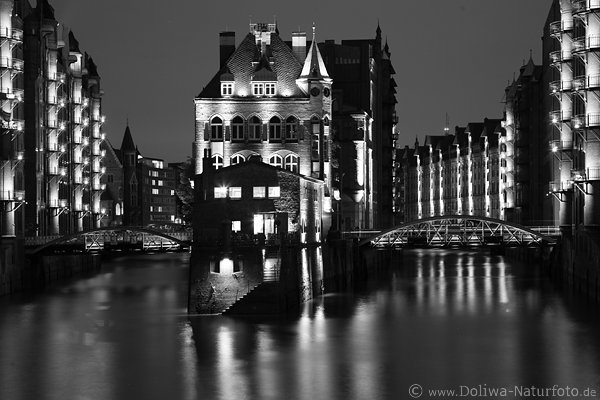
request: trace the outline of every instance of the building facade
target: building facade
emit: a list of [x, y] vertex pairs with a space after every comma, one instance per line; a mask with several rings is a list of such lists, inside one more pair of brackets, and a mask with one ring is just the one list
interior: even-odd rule
[[549, 192], [556, 198], [554, 206], [556, 223], [565, 228], [572, 227], [583, 227], [587, 229], [597, 229], [600, 223], [600, 200], [597, 194], [600, 188], [600, 3], [593, 0], [581, 0], [575, 1], [555, 0], [550, 9], [544, 31], [543, 41], [546, 67], [551, 108], [548, 115], [549, 121], [552, 128], [549, 137], [549, 153], [553, 154], [552, 173]]

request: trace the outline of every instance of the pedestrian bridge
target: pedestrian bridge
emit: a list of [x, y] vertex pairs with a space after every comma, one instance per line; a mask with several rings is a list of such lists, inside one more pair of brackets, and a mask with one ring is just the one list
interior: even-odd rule
[[145, 227], [122, 227], [109, 227], [74, 233], [69, 235], [57, 236], [35, 237], [26, 238], [25, 245], [29, 254], [48, 253], [103, 252], [136, 251], [146, 252], [157, 251], [177, 251], [189, 248], [192, 238], [191, 232], [165, 232]]
[[376, 248], [415, 247], [463, 247], [496, 246], [511, 247], [550, 246], [555, 244], [560, 233], [558, 227], [527, 227], [501, 220], [484, 217], [460, 215], [450, 215], [426, 218], [402, 224], [394, 228], [376, 233], [361, 241], [360, 245], [369, 245]]

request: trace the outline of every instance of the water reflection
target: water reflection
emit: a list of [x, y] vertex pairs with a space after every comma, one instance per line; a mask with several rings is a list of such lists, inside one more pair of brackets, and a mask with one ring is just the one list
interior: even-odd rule
[[540, 273], [538, 267], [507, 262], [502, 257], [476, 252], [407, 251], [389, 271], [370, 281], [365, 289], [354, 293], [328, 294], [305, 304], [302, 316], [272, 320], [240, 319], [221, 317], [186, 317], [182, 312], [187, 300], [186, 259], [180, 255], [115, 260], [104, 273], [28, 298], [1, 299], [0, 311], [0, 399], [58, 399], [73, 398], [108, 399], [237, 399], [374, 399], [407, 398], [408, 387], [416, 382], [427, 388], [455, 387], [459, 385], [543, 385], [598, 386], [600, 373], [597, 309], [581, 301], [564, 301]]

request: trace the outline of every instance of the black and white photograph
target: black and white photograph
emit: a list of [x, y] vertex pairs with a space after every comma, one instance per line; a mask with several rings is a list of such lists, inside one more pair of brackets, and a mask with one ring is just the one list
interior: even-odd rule
[[307, 1], [0, 0], [0, 400], [267, 400], [600, 399], [600, 0], [353, 0]]

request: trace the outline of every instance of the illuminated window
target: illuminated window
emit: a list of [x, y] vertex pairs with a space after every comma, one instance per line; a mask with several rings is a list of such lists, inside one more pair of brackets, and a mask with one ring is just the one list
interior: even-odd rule
[[224, 96], [231, 96], [233, 93], [233, 82], [224, 82], [222, 83], [221, 84], [221, 94]]
[[320, 147], [320, 143], [319, 139], [320, 135], [320, 122], [318, 118], [314, 117], [311, 119], [312, 137], [312, 160], [319, 160]]
[[298, 126], [298, 120], [293, 116], [291, 116], [286, 119], [285, 126], [285, 137], [286, 141], [296, 141], [298, 138], [297, 134]]
[[281, 156], [277, 154], [274, 155], [269, 158], [269, 164], [276, 167], [282, 168], [283, 166], [283, 160]]
[[261, 121], [258, 117], [254, 116], [250, 119], [249, 124], [249, 140], [255, 140], [253, 141], [260, 140], [261, 138], [262, 127], [262, 123]]
[[232, 126], [232, 135], [231, 140], [234, 141], [243, 141], [244, 139], [244, 122], [242, 118], [238, 116], [232, 120], [231, 128]]
[[242, 188], [240, 187], [230, 187], [229, 190], [229, 197], [232, 199], [241, 199], [242, 195]]
[[268, 187], [268, 197], [271, 198], [279, 198], [280, 196], [280, 187], [278, 186], [272, 186]]
[[211, 120], [211, 140], [215, 141], [222, 140], [223, 140], [223, 124], [222, 120], [218, 117], [216, 117]]
[[293, 172], [298, 173], [299, 171], [299, 158], [297, 155], [293, 154], [288, 154], [285, 158], [285, 169], [289, 170]]
[[236, 154], [231, 157], [231, 165], [234, 165], [245, 162], [245, 157], [239, 154]]
[[214, 190], [214, 198], [226, 198], [227, 196], [227, 188], [225, 187], [215, 187]]
[[265, 95], [270, 96], [274, 96], [276, 93], [276, 83], [272, 82], [273, 83], [265, 83]]
[[212, 164], [215, 169], [219, 169], [219, 168], [223, 167], [223, 158], [221, 155], [217, 154], [216, 154], [212, 156], [213, 163]]
[[152, 194], [154, 195], [158, 195], [159, 193], [159, 189], [152, 189]]
[[256, 96], [260, 96], [264, 95], [264, 83], [252, 83], [252, 87], [253, 95]]
[[281, 133], [281, 120], [277, 117], [272, 117], [270, 121], [269, 122], [269, 140], [272, 141], [281, 141], [282, 136]]
[[265, 187], [255, 187], [257, 186], [253, 187], [253, 198], [265, 198], [266, 196], [266, 192]]
[[232, 232], [240, 232], [241, 230], [241, 221], [232, 221], [232, 226], [231, 228]]

